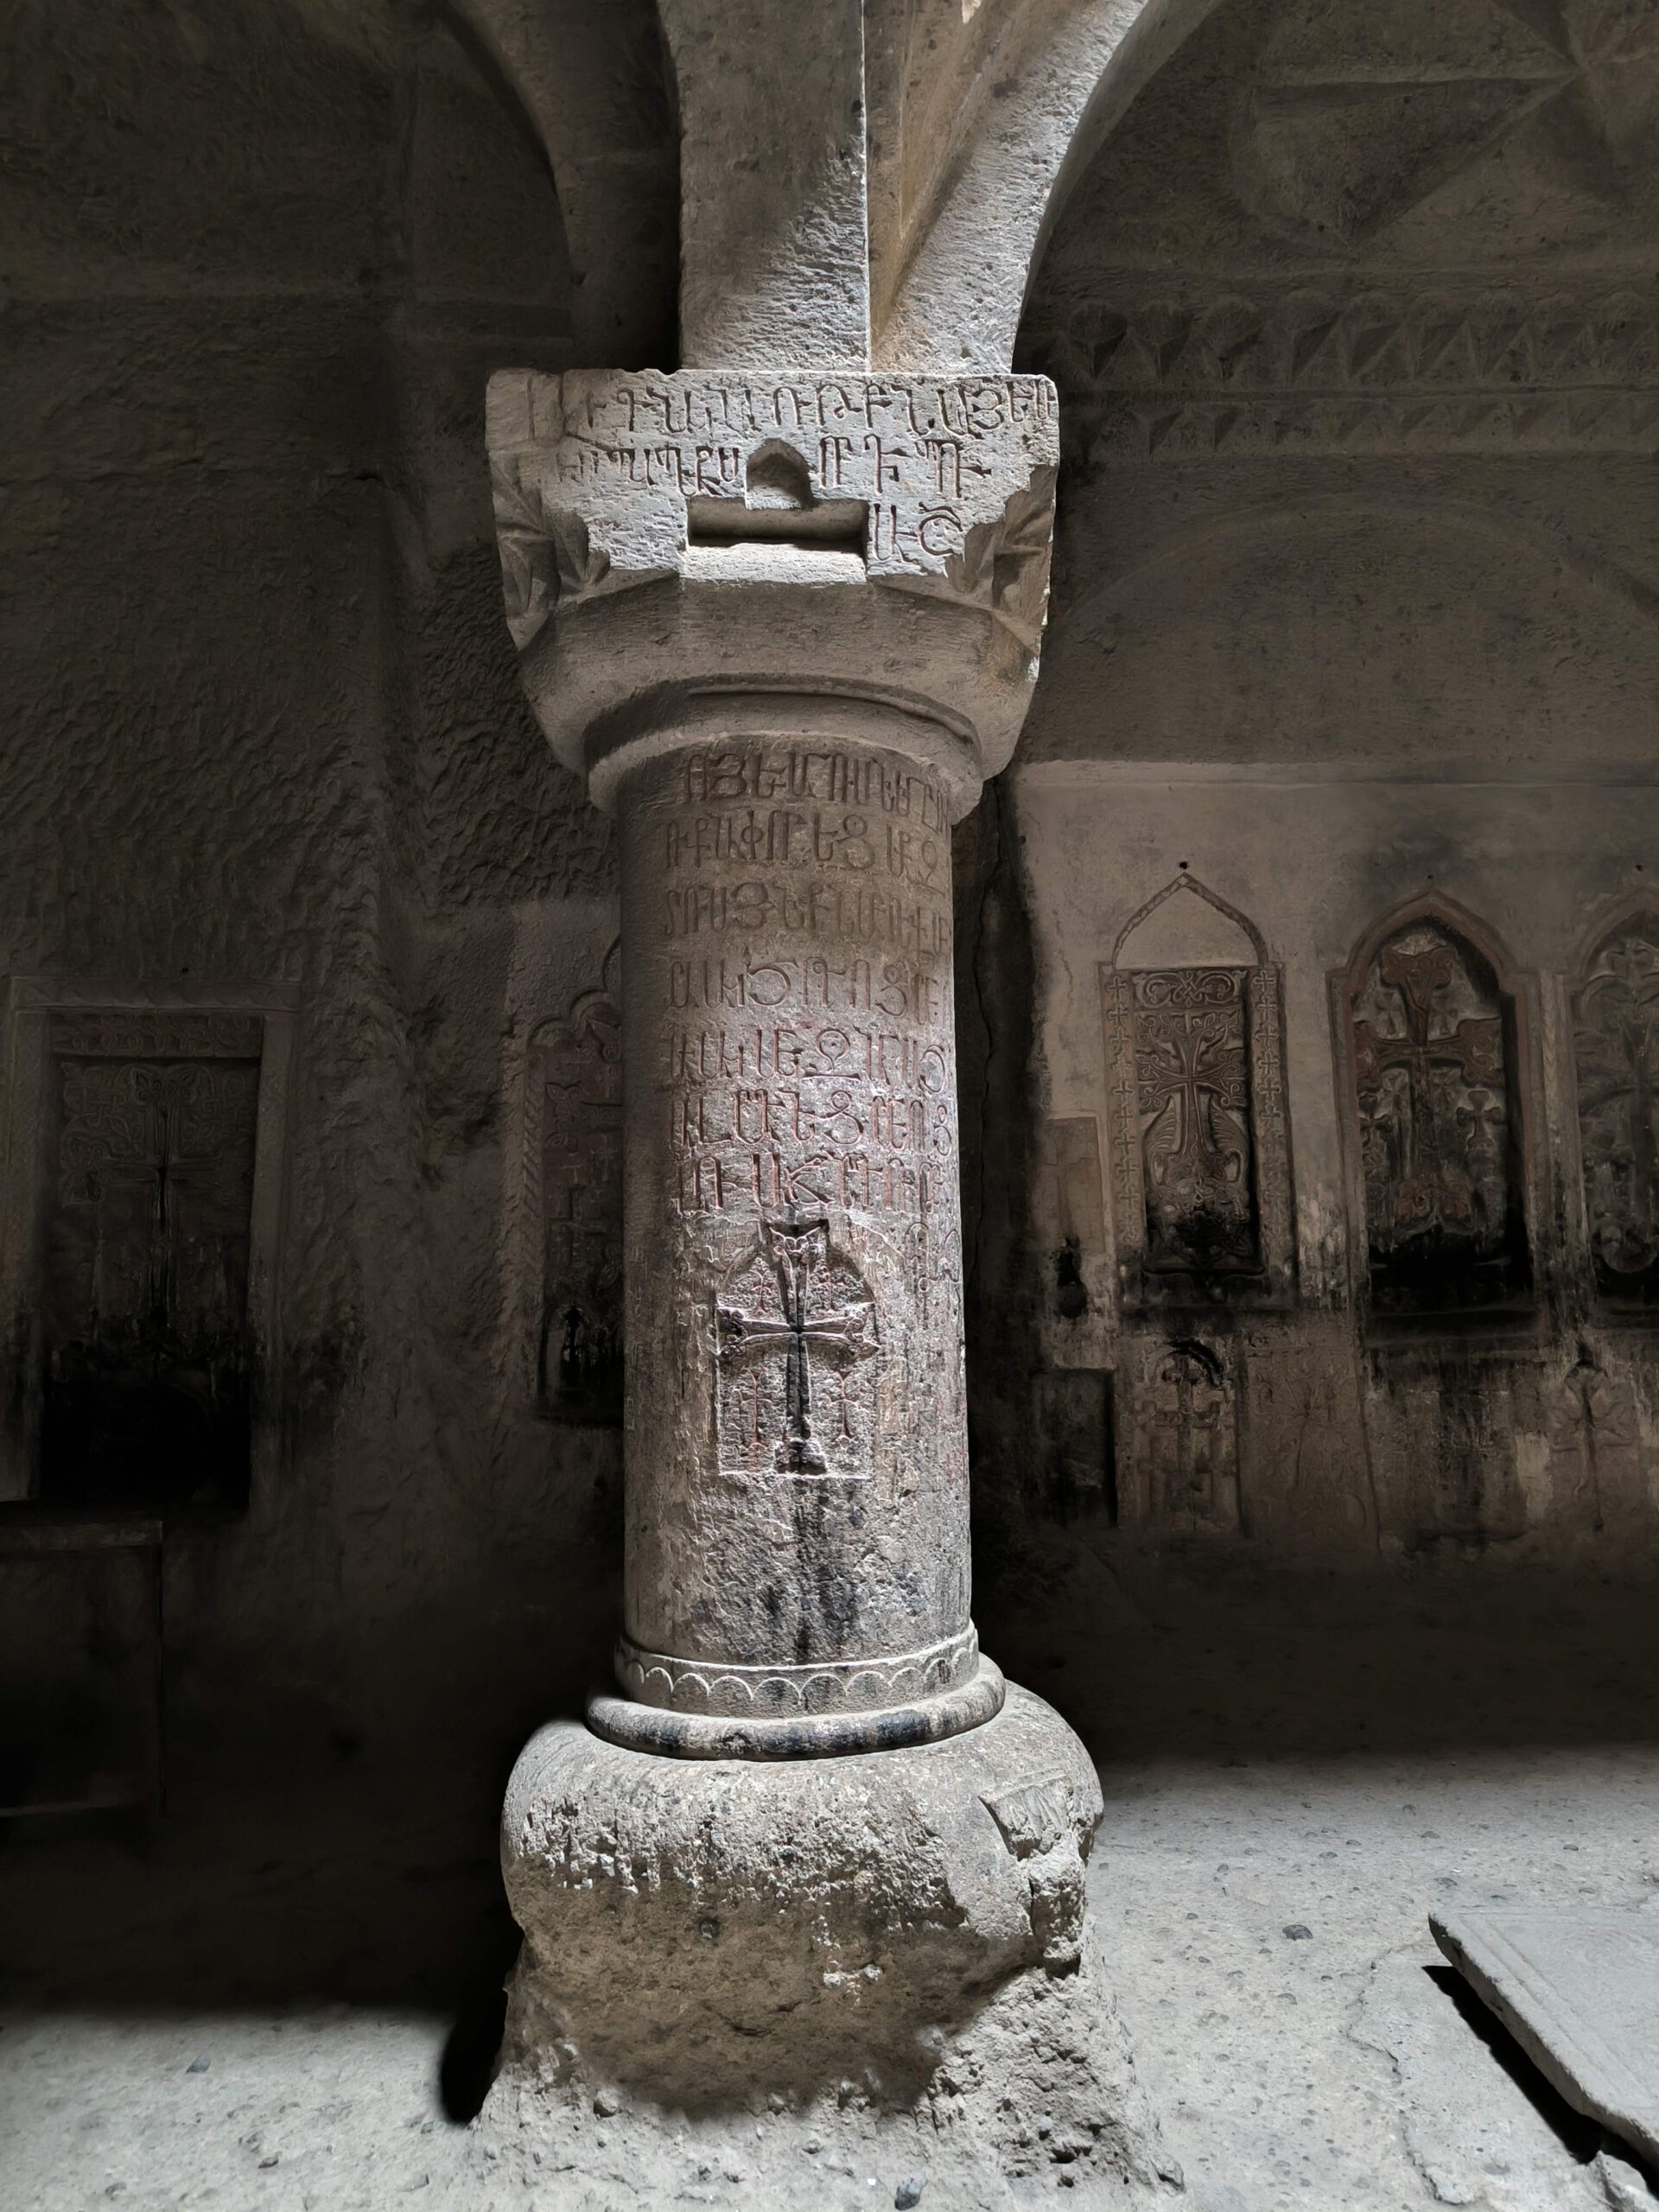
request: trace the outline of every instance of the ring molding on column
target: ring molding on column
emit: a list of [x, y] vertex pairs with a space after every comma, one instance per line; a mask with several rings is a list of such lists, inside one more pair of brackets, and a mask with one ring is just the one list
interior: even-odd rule
[[592, 1732], [616, 1745], [655, 1755], [706, 1759], [785, 1760], [855, 1754], [912, 1747], [961, 1735], [996, 1717], [1007, 1696], [1005, 1680], [995, 1663], [981, 1655], [973, 1675], [953, 1688], [882, 1708], [802, 1714], [770, 1718], [673, 1711], [610, 1693], [597, 1694], [588, 1701], [587, 1719]]

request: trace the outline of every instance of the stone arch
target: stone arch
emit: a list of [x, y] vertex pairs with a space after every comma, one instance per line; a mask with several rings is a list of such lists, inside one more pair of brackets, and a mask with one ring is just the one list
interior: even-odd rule
[[491, 54], [527, 116], [555, 177], [573, 277], [573, 365], [630, 368], [669, 365], [677, 357], [679, 172], [673, 73], [652, 0], [450, 0], [453, 10]]
[[1242, 912], [1185, 869], [1127, 918], [1101, 969], [1115, 1230], [1122, 1292], [1128, 1309], [1283, 1303], [1294, 1286], [1294, 1235], [1283, 1055], [1282, 978], [1257, 927]]
[[1113, 947], [1111, 957], [1113, 965], [1146, 964], [1144, 959], [1131, 963], [1124, 959], [1134, 938], [1141, 938], [1162, 911], [1184, 891], [1192, 893], [1234, 931], [1255, 964], [1266, 964], [1268, 958], [1267, 944], [1256, 926], [1241, 912], [1185, 868], [1131, 915], [1120, 931]]
[[1529, 1033], [1525, 993], [1505, 950], [1487, 926], [1454, 901], [1427, 893], [1396, 907], [1365, 931], [1347, 968], [1335, 980], [1344, 1134], [1349, 1144], [1354, 1221], [1363, 1228], [1361, 1293], [1373, 1313], [1407, 1320], [1529, 1308], [1534, 1284], [1530, 1230]]
[[[941, 144], [930, 180], [908, 224], [894, 224], [890, 237], [873, 220], [873, 248], [897, 273], [878, 285], [874, 358], [882, 367], [920, 370], [945, 360], [968, 370], [1002, 371], [1010, 365], [1027, 291], [1046, 237], [1073, 184], [1141, 90], [1225, 0], [1083, 0], [1061, 7], [1048, 0], [1026, 0], [1023, 9], [1007, 8], [994, 68], [980, 66], [964, 92], [976, 95], [971, 123]], [[938, 3], [926, 30], [936, 47], [946, 35], [946, 7]]]
[[1659, 1306], [1659, 899], [1649, 895], [1626, 899], [1598, 918], [1582, 948], [1571, 982], [1575, 1096], [1592, 1272], [1597, 1297], [1617, 1308]]

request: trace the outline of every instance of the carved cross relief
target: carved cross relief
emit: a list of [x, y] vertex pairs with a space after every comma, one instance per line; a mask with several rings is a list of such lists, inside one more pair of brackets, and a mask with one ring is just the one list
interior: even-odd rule
[[1624, 925], [1596, 948], [1573, 1002], [1580, 1122], [1596, 1288], [1603, 1296], [1624, 1303], [1659, 1298], [1659, 916], [1644, 915]]
[[[1230, 1302], [1272, 1305], [1286, 1302], [1294, 1289], [1294, 1238], [1278, 970], [1245, 918], [1189, 875], [1182, 874], [1129, 918], [1101, 974], [1106, 1045], [1115, 1240], [1125, 1304], [1129, 1309]], [[1154, 917], [1193, 909], [1233, 925], [1249, 965], [1204, 958], [1143, 966], [1124, 961]]]
[[1530, 1285], [1519, 1168], [1518, 1121], [1503, 994], [1484, 961], [1433, 916], [1398, 928], [1379, 948], [1352, 990], [1352, 1056], [1371, 1294], [1380, 1309], [1403, 1313], [1504, 1303]]
[[790, 1219], [766, 1224], [762, 1249], [751, 1255], [715, 1304], [721, 1463], [725, 1468], [795, 1476], [862, 1476], [869, 1471], [871, 1403], [858, 1372], [879, 1349], [873, 1300], [855, 1272], [830, 1252], [826, 1223]]

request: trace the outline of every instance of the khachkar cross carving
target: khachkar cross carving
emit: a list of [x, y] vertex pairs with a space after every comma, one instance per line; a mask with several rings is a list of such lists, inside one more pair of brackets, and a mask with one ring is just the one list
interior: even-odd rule
[[1462, 1017], [1452, 1027], [1436, 1023], [1443, 996], [1471, 982], [1453, 945], [1445, 940], [1415, 950], [1398, 943], [1383, 947], [1372, 975], [1403, 1010], [1404, 1033], [1393, 1034], [1371, 1020], [1354, 1023], [1355, 1070], [1362, 1120], [1371, 1245], [1382, 1251], [1437, 1229], [1484, 1247], [1498, 1245], [1505, 1228], [1505, 1182], [1501, 1133], [1506, 1116], [1502, 1020], [1497, 1013]]
[[[746, 1378], [748, 1388], [728, 1386], [721, 1397], [722, 1462], [753, 1462], [781, 1427], [770, 1460], [774, 1471], [795, 1477], [864, 1472], [862, 1443], [863, 1423], [849, 1394], [849, 1372], [878, 1350], [873, 1301], [851, 1269], [830, 1255], [825, 1222], [767, 1223], [764, 1254], [753, 1257], [732, 1287], [743, 1304], [716, 1300], [717, 1357], [724, 1376]], [[823, 1365], [837, 1382], [836, 1419], [825, 1437], [814, 1429], [814, 1363]]]
[[1651, 1298], [1659, 1283], [1659, 919], [1645, 917], [1600, 946], [1574, 1003], [1582, 1150], [1598, 1287], [1610, 1296]]
[[1147, 1185], [1148, 1261], [1154, 1267], [1248, 1272], [1260, 1268], [1250, 1173], [1249, 1057], [1244, 1022], [1243, 976], [1238, 971], [1196, 969], [1135, 973], [1135, 1073]]

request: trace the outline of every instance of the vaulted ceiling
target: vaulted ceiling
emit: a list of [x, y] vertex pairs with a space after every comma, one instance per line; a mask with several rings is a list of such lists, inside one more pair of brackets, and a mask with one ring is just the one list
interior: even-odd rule
[[1659, 265], [1659, 10], [1649, 0], [1229, 0], [1142, 93], [1072, 194], [1053, 236], [1039, 287], [1046, 308], [1090, 296], [1107, 270], [1180, 267], [1246, 275], [1361, 265], [1388, 272], [1585, 267], [1635, 273]]

